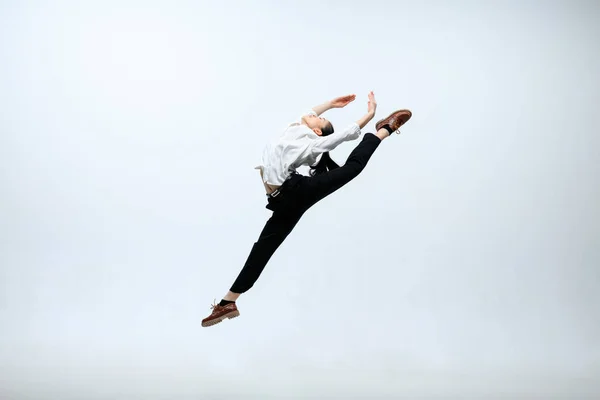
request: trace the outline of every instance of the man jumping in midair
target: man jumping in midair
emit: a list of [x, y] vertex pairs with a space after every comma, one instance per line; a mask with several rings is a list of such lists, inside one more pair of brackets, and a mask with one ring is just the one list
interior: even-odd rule
[[[245, 264], [229, 291], [218, 304], [212, 305], [212, 314], [202, 321], [202, 327], [212, 326], [226, 319], [236, 317], [240, 315], [235, 302], [241, 294], [249, 290], [256, 282], [269, 260], [308, 209], [358, 176], [382, 141], [395, 132], [411, 118], [412, 114], [409, 110], [398, 110], [376, 123], [376, 133], [366, 133], [361, 141], [351, 153], [343, 166], [339, 166], [331, 158], [328, 153], [343, 142], [358, 139], [361, 130], [374, 118], [377, 106], [373, 92], [369, 92], [368, 111], [363, 117], [340, 132], [335, 132], [331, 123], [319, 115], [330, 109], [344, 107], [355, 99], [355, 95], [343, 96], [315, 107], [298, 121], [290, 125], [278, 139], [265, 147], [262, 157], [262, 164], [258, 167], [267, 196], [267, 208], [273, 212], [253, 246]], [[302, 166], [311, 166], [310, 176], [301, 175], [295, 171]]]

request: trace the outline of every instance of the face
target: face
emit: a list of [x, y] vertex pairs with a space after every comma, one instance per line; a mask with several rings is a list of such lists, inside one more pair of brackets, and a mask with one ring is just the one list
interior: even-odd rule
[[321, 117], [314, 115], [307, 115], [303, 117], [303, 122], [318, 135], [321, 136], [322, 134], [322, 129], [326, 127], [329, 123], [329, 121], [322, 117]]

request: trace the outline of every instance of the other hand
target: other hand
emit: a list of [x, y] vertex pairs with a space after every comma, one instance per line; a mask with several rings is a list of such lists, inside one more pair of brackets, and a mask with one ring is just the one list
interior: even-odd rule
[[371, 91], [368, 96], [369, 101], [368, 102], [368, 113], [375, 115], [376, 110], [377, 106], [377, 103], [375, 99], [373, 91]]
[[351, 94], [353, 95], [349, 95], [336, 98], [331, 101], [331, 104], [332, 108], [342, 108], [349, 104], [351, 102], [355, 100], [356, 96], [357, 95]]

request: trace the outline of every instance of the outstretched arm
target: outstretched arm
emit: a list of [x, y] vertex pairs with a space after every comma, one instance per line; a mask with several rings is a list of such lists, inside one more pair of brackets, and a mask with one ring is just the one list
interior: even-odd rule
[[325, 112], [333, 108], [331, 101], [329, 101], [313, 107], [312, 109], [315, 113], [318, 117], [319, 116]]
[[333, 108], [342, 108], [351, 102], [356, 98], [355, 94], [339, 97], [332, 100], [316, 106], [311, 109], [318, 115], [318, 116], [329, 110]]
[[376, 103], [373, 92], [370, 92], [368, 96], [369, 101], [368, 104], [368, 110], [366, 114], [355, 123], [352, 124], [344, 130], [335, 132], [332, 134], [318, 139], [311, 147], [311, 151], [316, 154], [320, 154], [326, 152], [331, 151], [343, 142], [356, 139], [359, 137], [362, 128], [371, 121], [375, 114], [377, 104]]

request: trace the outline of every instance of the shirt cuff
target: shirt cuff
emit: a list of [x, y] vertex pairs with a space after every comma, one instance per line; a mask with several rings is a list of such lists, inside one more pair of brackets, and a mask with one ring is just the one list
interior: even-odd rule
[[315, 116], [317, 115], [315, 111], [311, 109], [309, 110], [305, 113], [298, 119], [300, 123], [302, 121], [302, 117], [306, 115], [311, 115]]
[[348, 127], [346, 131], [347, 133], [347, 137], [352, 139], [356, 139], [360, 136], [361, 130], [360, 126], [355, 122], [348, 126]]
[[315, 111], [311, 109], [306, 112], [298, 117], [297, 120], [290, 124], [290, 126], [300, 124], [302, 122], [302, 118], [306, 115], [317, 115]]

